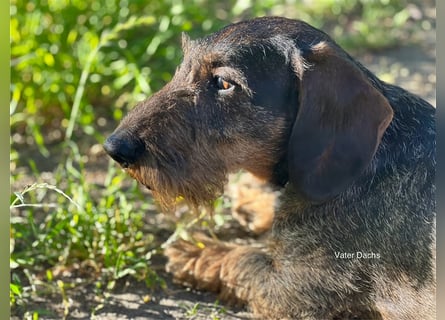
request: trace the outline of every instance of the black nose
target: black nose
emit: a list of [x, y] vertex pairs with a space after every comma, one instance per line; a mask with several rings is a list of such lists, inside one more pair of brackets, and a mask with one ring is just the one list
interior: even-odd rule
[[125, 130], [121, 130], [114, 133], [107, 138], [103, 146], [105, 150], [110, 156], [112, 158], [125, 168], [131, 164], [135, 163], [144, 151], [144, 145], [140, 139], [134, 137]]

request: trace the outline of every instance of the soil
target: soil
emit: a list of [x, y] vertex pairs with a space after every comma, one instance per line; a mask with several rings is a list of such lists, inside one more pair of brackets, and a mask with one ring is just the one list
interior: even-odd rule
[[[70, 310], [67, 319], [162, 319], [219, 319], [223, 320], [240, 319], [251, 319], [252, 317], [246, 310], [236, 309], [217, 304], [217, 295], [187, 289], [172, 283], [168, 274], [163, 271], [164, 262], [162, 257], [155, 257], [154, 266], [160, 275], [167, 281], [166, 289], [155, 289], [152, 293], [148, 290], [144, 282], [132, 282], [121, 284], [105, 297], [98, 302], [94, 284], [85, 284], [69, 294]], [[431, 29], [422, 33], [422, 42], [403, 46], [377, 53], [365, 54], [358, 57], [360, 61], [372, 71], [383, 78], [417, 94], [435, 106], [436, 102], [435, 35], [435, 11], [426, 12], [432, 24]], [[40, 314], [38, 319], [59, 319], [63, 312], [63, 306], [60, 294], [51, 299], [36, 298], [29, 306], [29, 310], [51, 310], [53, 314]], [[88, 164], [88, 179], [102, 184], [107, 166], [102, 160]], [[11, 319], [17, 320], [23, 317], [23, 312], [16, 312], [21, 314], [12, 315]], [[28, 155], [39, 160], [37, 153]], [[103, 158], [99, 151], [96, 159]], [[28, 183], [25, 178], [20, 184]], [[43, 168], [49, 171], [52, 168]]]

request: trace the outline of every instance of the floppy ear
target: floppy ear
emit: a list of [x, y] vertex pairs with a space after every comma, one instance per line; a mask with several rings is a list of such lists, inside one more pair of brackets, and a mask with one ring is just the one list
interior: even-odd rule
[[289, 181], [304, 197], [313, 202], [323, 202], [335, 196], [341, 192], [363, 173], [373, 158], [382, 136], [392, 119], [393, 111], [385, 97], [373, 86], [361, 70], [345, 57], [338, 53], [326, 43], [323, 42], [312, 47], [309, 53], [304, 55], [305, 60], [311, 65], [300, 74], [299, 103], [299, 108], [289, 142], [288, 151]]

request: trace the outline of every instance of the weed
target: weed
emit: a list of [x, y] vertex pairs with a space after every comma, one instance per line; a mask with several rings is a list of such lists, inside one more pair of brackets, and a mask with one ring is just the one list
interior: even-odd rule
[[193, 319], [205, 315], [208, 319], [215, 320], [219, 320], [227, 312], [225, 308], [219, 305], [219, 301], [217, 300], [211, 305], [204, 305], [200, 303], [196, 303], [192, 305], [181, 303], [180, 306], [184, 311], [184, 316], [188, 319]]

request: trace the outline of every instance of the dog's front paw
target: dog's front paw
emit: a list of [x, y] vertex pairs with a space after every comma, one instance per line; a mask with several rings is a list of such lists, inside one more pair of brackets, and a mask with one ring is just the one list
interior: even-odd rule
[[255, 177], [252, 174], [246, 173], [241, 176], [239, 181], [231, 185], [229, 191], [233, 202], [232, 215], [243, 227], [257, 235], [264, 233], [271, 228], [274, 216], [274, 210], [278, 195], [278, 191], [274, 191], [267, 183]]
[[231, 250], [231, 246], [206, 238], [201, 237], [194, 243], [182, 240], [179, 240], [168, 246], [163, 254], [169, 259], [166, 268], [167, 272], [172, 273], [175, 281], [183, 285], [199, 289], [207, 290], [219, 293], [221, 284], [220, 275], [221, 265], [227, 253]]

